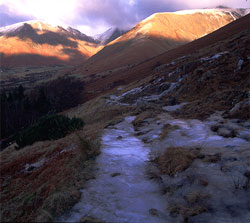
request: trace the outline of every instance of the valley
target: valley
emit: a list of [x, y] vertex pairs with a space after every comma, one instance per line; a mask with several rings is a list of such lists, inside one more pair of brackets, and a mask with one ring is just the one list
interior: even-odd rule
[[2, 88], [9, 90], [19, 86], [20, 85], [21, 85], [26, 88], [34, 88], [35, 86], [47, 81], [51, 80], [56, 78], [58, 71], [63, 70], [67, 69], [65, 68], [70, 68], [69, 66], [59, 65], [53, 65], [55, 66], [39, 67], [26, 67], [8, 68], [4, 68], [0, 71], [1, 73], [1, 78], [0, 83]]

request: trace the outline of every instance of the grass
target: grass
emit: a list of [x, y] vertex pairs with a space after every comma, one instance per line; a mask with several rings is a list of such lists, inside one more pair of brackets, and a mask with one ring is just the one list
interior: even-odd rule
[[36, 222], [53, 222], [53, 218], [51, 214], [48, 212], [44, 210], [41, 210], [39, 215], [36, 219]]
[[[97, 98], [73, 109], [67, 112], [67, 116], [81, 118], [85, 121], [85, 125], [83, 129], [70, 134], [63, 138], [57, 140], [37, 142], [30, 146], [26, 146], [21, 150], [16, 151], [13, 145], [1, 152], [1, 175], [3, 188], [0, 193], [1, 201], [0, 211], [1, 215], [1, 221], [18, 222], [51, 222], [54, 217], [56, 217], [70, 208], [80, 199], [80, 190], [84, 185], [87, 180], [94, 178], [93, 171], [93, 166], [95, 162], [95, 158], [99, 153], [101, 135], [104, 127], [115, 120], [121, 120], [128, 115], [130, 108], [115, 106], [106, 106], [104, 99]], [[25, 165], [36, 163], [43, 159], [47, 160], [41, 167], [32, 169], [31, 171], [25, 172]]]
[[[5, 158], [1, 164], [1, 175], [6, 183], [1, 193], [1, 207], [2, 217], [1, 221], [33, 221], [37, 218], [41, 220], [45, 216], [50, 216], [54, 217], [71, 207], [80, 197], [78, 192], [86, 180], [93, 178], [91, 171], [92, 166], [94, 162], [94, 158], [98, 153], [98, 145], [93, 142], [80, 145], [78, 136], [74, 133], [61, 139], [54, 141], [39, 142], [26, 147], [19, 151], [15, 151], [13, 148], [9, 148], [2, 152], [3, 158]], [[28, 172], [25, 172], [25, 165], [35, 163], [44, 158], [47, 162], [39, 168], [35, 168]], [[81, 131], [77, 133], [88, 142], [89, 140]], [[48, 215], [44, 214], [43, 209]], [[10, 176], [11, 180], [7, 181]]]
[[44, 202], [42, 208], [42, 209], [51, 214], [51, 216], [59, 216], [66, 212], [66, 211], [72, 207], [79, 198], [78, 196], [72, 196], [70, 192], [66, 191], [68, 192], [59, 192], [55, 193], [47, 198]]
[[192, 164], [193, 160], [197, 158], [198, 154], [197, 150], [188, 149], [180, 147], [171, 147], [166, 150], [161, 156], [156, 159], [156, 163], [158, 164], [159, 168], [163, 174], [166, 174], [170, 176], [174, 176], [177, 172], [181, 172], [185, 170]]
[[126, 107], [122, 107], [118, 105], [111, 105], [107, 106], [105, 103], [105, 99], [103, 98], [97, 98], [90, 101], [89, 101], [82, 105], [69, 111], [68, 114], [69, 117], [78, 117], [83, 119], [86, 125], [84, 129], [83, 130], [90, 140], [94, 140], [99, 137], [100, 137], [100, 132], [107, 126], [111, 124], [115, 124], [115, 123], [120, 121], [131, 112], [131, 107], [127, 106]]

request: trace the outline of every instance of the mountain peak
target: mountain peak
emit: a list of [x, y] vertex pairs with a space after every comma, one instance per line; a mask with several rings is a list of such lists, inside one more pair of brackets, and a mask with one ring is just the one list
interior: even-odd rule
[[95, 35], [94, 39], [104, 45], [107, 44], [112, 41], [124, 34], [127, 31], [123, 30], [122, 30], [117, 27], [114, 27], [110, 28], [104, 32], [105, 33]]
[[40, 31], [49, 30], [54, 31], [58, 30], [59, 26], [54, 26], [43, 21], [37, 20], [28, 20], [30, 21], [21, 22], [14, 24], [3, 27], [0, 27], [0, 35], [7, 35], [11, 33], [17, 32], [21, 30], [22, 30], [22, 28], [28, 25], [34, 29]]

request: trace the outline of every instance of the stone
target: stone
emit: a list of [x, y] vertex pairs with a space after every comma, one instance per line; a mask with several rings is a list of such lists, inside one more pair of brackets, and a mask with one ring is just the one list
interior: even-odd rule
[[174, 105], [178, 104], [178, 100], [174, 97], [168, 97], [166, 103], [166, 104], [170, 106], [174, 106]]
[[219, 128], [217, 132], [218, 134], [219, 135], [226, 138], [233, 137], [235, 137], [236, 136], [233, 130], [232, 130], [222, 127], [223, 128]]
[[114, 177], [121, 175], [121, 173], [114, 173], [109, 176]]
[[150, 215], [155, 216], [159, 216], [159, 213], [157, 209], [151, 208], [153, 209], [149, 209], [149, 211]]
[[244, 60], [240, 59], [238, 62], [237, 66], [237, 70], [241, 70], [244, 63]]
[[211, 163], [215, 163], [221, 160], [221, 153], [217, 153], [212, 155], [208, 155], [205, 157], [205, 161]]

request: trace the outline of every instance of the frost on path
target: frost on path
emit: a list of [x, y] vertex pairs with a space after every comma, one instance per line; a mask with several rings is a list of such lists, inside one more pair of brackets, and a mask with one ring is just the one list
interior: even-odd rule
[[167, 205], [163, 195], [161, 193], [157, 183], [147, 178], [145, 172], [148, 159], [149, 149], [138, 139], [134, 135], [134, 130], [132, 125], [133, 117], [127, 117], [124, 121], [108, 129], [106, 129], [102, 138], [102, 154], [98, 157], [97, 162], [98, 170], [96, 174], [96, 179], [89, 181], [83, 190], [80, 202], [76, 204], [70, 212], [62, 217], [59, 221], [68, 222], [77, 222], [82, 216], [88, 216], [103, 220], [105, 222], [116, 222], [147, 223], [168, 222], [165, 214]]

